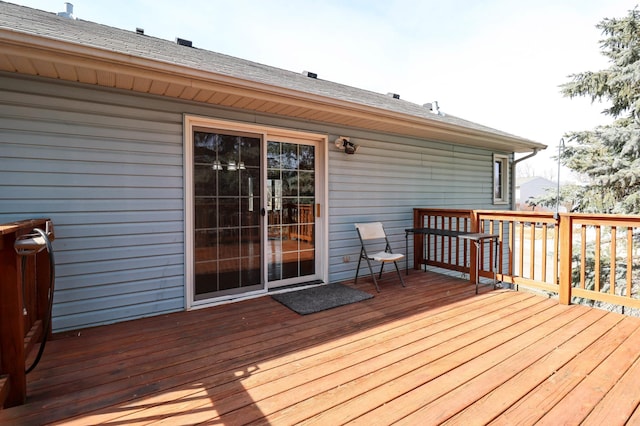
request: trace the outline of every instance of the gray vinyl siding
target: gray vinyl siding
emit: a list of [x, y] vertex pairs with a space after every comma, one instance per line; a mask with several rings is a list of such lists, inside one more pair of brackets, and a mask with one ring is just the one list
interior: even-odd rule
[[[18, 78], [0, 72], [0, 223], [35, 217], [50, 217], [55, 224], [56, 238], [54, 243], [57, 271], [53, 326], [56, 332], [183, 310], [185, 305], [183, 151], [183, 113], [328, 134], [328, 254], [329, 283], [353, 278], [360, 248], [353, 223], [364, 221], [383, 221], [395, 250], [404, 252], [404, 229], [412, 226], [413, 207], [464, 208], [497, 208], [492, 203], [492, 151], [279, 118], [162, 98], [36, 78]], [[338, 135], [348, 136], [361, 147], [355, 155], [346, 155], [332, 144]]]
[[57, 331], [90, 326], [184, 309], [184, 256], [182, 115], [153, 110], [98, 90], [87, 90], [67, 85], [55, 86], [44, 82], [13, 80], [0, 78], [0, 223], [33, 217], [51, 217], [55, 227], [56, 290], [54, 299], [53, 328]]
[[[507, 207], [492, 205], [493, 177], [492, 170], [493, 152], [477, 148], [387, 136], [385, 140], [369, 139], [365, 135], [357, 140], [361, 147], [355, 155], [349, 155], [330, 149], [329, 197], [330, 201], [330, 263], [331, 279], [337, 281], [353, 279], [360, 248], [354, 226], [355, 222], [382, 221], [394, 251], [405, 253], [405, 229], [413, 227], [413, 207], [465, 209], [502, 209]], [[413, 248], [410, 241], [407, 259], [413, 259]], [[346, 263], [345, 256], [350, 260]]]

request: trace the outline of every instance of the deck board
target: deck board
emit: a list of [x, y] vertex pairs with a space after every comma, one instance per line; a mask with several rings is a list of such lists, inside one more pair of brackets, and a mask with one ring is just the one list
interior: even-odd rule
[[[508, 358], [496, 366], [488, 365], [477, 366], [475, 362], [470, 362], [461, 367], [469, 369], [471, 374], [475, 371], [485, 371], [479, 375], [471, 379], [467, 377], [459, 379], [448, 387], [453, 390], [432, 403], [425, 406], [406, 418], [403, 423], [414, 421], [418, 418], [423, 418], [428, 424], [435, 423], [440, 423], [465, 409], [477, 399], [477, 395], [485, 395], [495, 391], [509, 379], [519, 372], [526, 372], [528, 377], [533, 363], [542, 358], [545, 372], [552, 368], [559, 368], [567, 359], [571, 351], [557, 350], [559, 346], [572, 344], [572, 340], [564, 340], [573, 338], [579, 321], [598, 321], [600, 317], [585, 318], [589, 315], [584, 315], [554, 332], [534, 340], [529, 336], [516, 339], [512, 341], [521, 340], [522, 347], [517, 348], [517, 352], [507, 352]], [[495, 416], [500, 413], [497, 408], [489, 405], [484, 405], [482, 410], [487, 417]], [[588, 342], [582, 341], [573, 346], [574, 351], [582, 351]], [[526, 359], [521, 360], [518, 354], [524, 354], [526, 350]], [[457, 370], [453, 370], [446, 375], [455, 374]], [[510, 345], [501, 345], [500, 350]], [[502, 355], [494, 352], [493, 357]], [[592, 341], [590, 337], [586, 340]]]
[[[517, 370], [515, 374], [497, 388], [474, 402], [462, 411], [451, 418], [451, 422], [459, 424], [488, 423], [494, 419], [496, 413], [502, 413], [508, 410], [516, 412], [527, 401], [528, 416], [515, 419], [506, 414], [500, 418], [504, 423], [509, 424], [520, 422], [520, 424], [531, 424], [538, 420], [540, 416], [545, 414], [543, 410], [538, 410], [539, 416], [534, 417], [533, 413], [546, 399], [557, 397], [562, 400], [567, 392], [561, 393], [561, 387], [571, 389], [573, 380], [582, 380], [588, 372], [588, 368], [582, 371], [579, 370], [590, 363], [581, 363], [578, 356], [572, 359], [575, 354], [569, 351], [564, 350], [557, 350], [521, 369], [520, 362], [510, 362], [504, 367], [511, 370]], [[626, 321], [622, 319], [617, 326], [610, 329], [590, 347], [583, 351], [578, 355], [594, 363], [601, 362], [610, 352], [610, 347], [616, 347], [622, 343], [628, 334], [637, 331], [638, 324], [634, 321]], [[561, 386], [549, 386], [545, 388], [540, 385], [549, 380], [556, 384], [560, 379], [567, 383]], [[549, 377], [549, 369], [553, 371], [562, 371]], [[575, 405], [569, 412], [575, 413]], [[487, 410], [486, 407], [492, 407], [493, 411]], [[567, 363], [567, 369], [561, 369]], [[537, 389], [531, 394], [530, 389]], [[568, 401], [576, 401], [572, 398]]]
[[383, 278], [381, 293], [376, 293], [371, 282], [363, 278], [358, 287], [375, 295], [374, 299], [306, 316], [297, 315], [268, 296], [201, 310], [160, 316], [57, 335], [48, 345], [41, 363], [28, 377], [28, 404], [0, 411], [0, 423], [17, 424], [229, 424], [392, 424], [478, 424], [589, 423], [621, 424], [638, 415], [640, 359], [640, 319], [580, 306], [562, 306], [553, 300], [528, 293], [482, 287], [479, 295], [467, 281], [427, 272], [412, 271], [403, 289], [391, 276]]

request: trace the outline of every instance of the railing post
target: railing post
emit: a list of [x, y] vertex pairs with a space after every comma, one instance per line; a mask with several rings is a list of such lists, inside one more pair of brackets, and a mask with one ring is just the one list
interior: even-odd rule
[[[423, 252], [423, 234], [417, 233], [413, 233], [413, 246], [414, 254], [413, 258], [414, 260], [413, 269], [418, 270], [421, 268], [423, 260], [424, 253]], [[413, 228], [419, 228], [423, 227], [423, 214], [422, 209], [414, 208], [413, 217]], [[404, 255], [408, 256], [408, 252]]]
[[[478, 253], [477, 244], [469, 244], [470, 257], [469, 262], [469, 276], [470, 282], [474, 284], [477, 282], [479, 273], [478, 268], [478, 264], [477, 260], [480, 253]], [[470, 210], [470, 232], [475, 233], [480, 233], [479, 219], [478, 214], [476, 210]]]
[[559, 233], [558, 237], [559, 251], [558, 255], [560, 264], [559, 271], [559, 304], [569, 305], [571, 302], [572, 265], [572, 219], [570, 214], [560, 214], [558, 219]]

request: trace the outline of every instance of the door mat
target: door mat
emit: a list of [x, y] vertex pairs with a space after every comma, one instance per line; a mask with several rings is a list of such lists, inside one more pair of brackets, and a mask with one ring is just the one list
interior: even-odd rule
[[369, 299], [374, 297], [373, 295], [341, 284], [328, 284], [301, 290], [272, 295], [272, 298], [301, 315], [305, 315]]

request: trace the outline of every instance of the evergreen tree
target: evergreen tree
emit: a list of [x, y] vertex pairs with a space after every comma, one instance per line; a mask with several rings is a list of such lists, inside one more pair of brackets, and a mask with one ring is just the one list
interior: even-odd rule
[[[561, 92], [567, 97], [589, 96], [592, 101], [605, 101], [611, 106], [602, 112], [615, 118], [611, 124], [597, 127], [593, 130], [573, 132], [566, 134], [567, 145], [560, 155], [562, 164], [585, 177], [584, 185], [566, 186], [561, 193], [561, 204], [572, 204], [572, 211], [610, 213], [640, 213], [640, 13], [637, 8], [628, 12], [626, 17], [619, 19], [606, 18], [597, 25], [605, 38], [600, 41], [602, 54], [608, 58], [609, 68], [595, 72], [589, 71], [568, 76], [573, 80], [561, 86]], [[550, 192], [534, 201], [547, 206], [555, 206], [557, 198], [555, 192]]]

